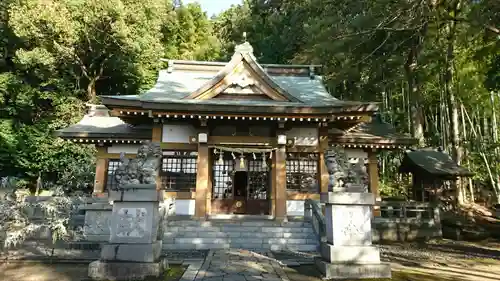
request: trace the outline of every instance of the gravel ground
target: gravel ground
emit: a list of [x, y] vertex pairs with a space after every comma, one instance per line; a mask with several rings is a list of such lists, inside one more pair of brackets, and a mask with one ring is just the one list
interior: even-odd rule
[[406, 266], [416, 266], [422, 263], [439, 265], [441, 266], [450, 263], [460, 264], [463, 263], [468, 264], [472, 262], [493, 263], [498, 263], [500, 266], [500, 242], [492, 241], [476, 242], [472, 242], [445, 240], [433, 240], [428, 242], [418, 243], [403, 243], [380, 245], [381, 249], [381, 255], [383, 260], [391, 262], [399, 263]]

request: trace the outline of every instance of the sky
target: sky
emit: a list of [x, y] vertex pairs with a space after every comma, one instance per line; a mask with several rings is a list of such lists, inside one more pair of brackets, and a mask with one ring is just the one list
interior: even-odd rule
[[236, 4], [241, 4], [243, 0], [185, 0], [182, 2], [186, 4], [196, 2], [200, 3], [201, 6], [204, 11], [207, 12], [207, 16], [210, 17], [215, 14], [217, 14], [229, 8], [231, 5]]

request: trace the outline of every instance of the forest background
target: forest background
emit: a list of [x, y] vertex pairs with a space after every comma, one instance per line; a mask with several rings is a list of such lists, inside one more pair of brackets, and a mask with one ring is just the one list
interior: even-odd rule
[[[94, 180], [95, 148], [70, 143], [54, 137], [53, 131], [78, 122], [84, 114], [86, 102], [98, 102], [98, 95], [138, 94], [152, 86], [162, 65], [160, 58], [194, 60], [227, 61], [232, 54], [235, 45], [243, 42], [245, 31], [259, 62], [282, 64], [321, 64], [323, 79], [332, 95], [340, 99], [372, 101], [381, 102], [382, 117], [400, 132], [410, 134], [418, 140], [419, 146], [441, 147], [457, 161], [475, 173], [474, 178], [459, 185], [457, 197], [459, 203], [478, 201], [500, 202], [500, 153], [497, 110], [500, 106], [500, 0], [380, 0], [362, 1], [340, 0], [247, 0], [211, 18], [196, 4], [184, 5], [180, 0], [2, 0], [0, 4], [0, 177], [5, 185], [32, 188], [41, 180], [46, 188], [62, 187], [67, 190], [90, 190]], [[385, 197], [406, 197], [408, 189], [407, 182], [397, 171], [404, 151], [393, 151], [380, 154], [381, 192]]]

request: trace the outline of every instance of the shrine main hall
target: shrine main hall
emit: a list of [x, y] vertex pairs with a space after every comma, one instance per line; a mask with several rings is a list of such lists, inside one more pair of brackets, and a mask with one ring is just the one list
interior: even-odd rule
[[227, 63], [215, 62], [170, 60], [166, 69], [160, 70], [156, 86], [139, 95], [101, 96], [102, 105], [89, 105], [88, 112], [79, 123], [57, 131], [56, 136], [84, 145], [95, 145], [97, 151], [94, 190], [94, 196], [106, 197], [108, 190], [117, 186], [113, 174], [120, 163], [120, 153], [125, 153], [126, 157], [133, 158], [140, 144], [147, 140], [160, 143], [163, 155], [157, 182], [158, 189], [163, 189], [166, 197], [175, 198], [175, 214], [204, 218], [227, 215], [260, 215], [280, 220], [290, 216], [302, 216], [305, 199], [319, 199], [320, 192], [327, 192], [329, 177], [324, 160], [325, 151], [332, 146], [343, 149], [350, 163], [361, 163], [369, 175], [368, 188], [380, 202], [377, 154], [382, 149], [399, 149], [413, 144], [413, 139], [396, 133], [390, 125], [379, 120], [377, 103], [337, 100], [327, 91], [320, 75], [321, 65], [275, 65], [259, 64], [253, 54], [252, 46], [247, 42], [237, 46], [231, 60]]

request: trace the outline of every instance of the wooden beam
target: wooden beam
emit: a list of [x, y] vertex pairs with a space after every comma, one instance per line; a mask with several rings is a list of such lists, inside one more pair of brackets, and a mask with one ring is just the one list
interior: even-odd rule
[[195, 217], [200, 218], [205, 218], [206, 214], [207, 200], [206, 200], [209, 187], [209, 181], [210, 169], [211, 165], [209, 163], [209, 148], [207, 144], [199, 144], [198, 147], [197, 170], [195, 204]]
[[377, 203], [381, 201], [379, 189], [379, 182], [378, 165], [378, 161], [376, 153], [374, 150], [370, 150], [369, 152], [368, 150], [368, 163], [369, 185], [370, 191], [375, 197], [376, 205], [374, 206], [373, 211], [374, 216], [380, 216], [380, 205], [379, 207]]
[[286, 183], [286, 149], [284, 146], [280, 146], [274, 151], [273, 164], [273, 169], [275, 170], [274, 177], [275, 175], [273, 190], [275, 194], [275, 199], [274, 197], [275, 205], [275, 212], [274, 212], [276, 220], [284, 220], [286, 217], [286, 202], [287, 198]]
[[196, 197], [196, 192], [194, 191], [166, 191], [164, 194], [164, 198], [183, 199], [195, 199]]
[[[162, 139], [162, 135], [163, 125], [159, 123], [155, 123], [153, 126], [152, 131], [152, 142], [159, 143], [161, 143]], [[160, 167], [157, 171], [156, 180], [156, 188], [157, 190], [161, 190], [162, 188], [162, 182], [160, 173], [161, 171], [161, 167], [162, 163], [160, 161]]]
[[159, 123], [155, 123], [153, 126], [152, 131], [152, 142], [156, 142], [161, 143], [162, 141], [162, 133], [163, 125]]
[[105, 153], [106, 151], [106, 147], [97, 147], [97, 155], [95, 178], [94, 184], [94, 188], [93, 192], [96, 193], [100, 193], [104, 192], [105, 187], [106, 183], [106, 176], [108, 163], [108, 159], [105, 157], [101, 157], [106, 154]]
[[235, 144], [258, 144], [263, 145], [272, 146], [276, 144], [276, 138], [270, 137], [248, 136], [209, 136], [208, 139], [208, 144], [211, 145]]
[[197, 144], [185, 143], [166, 143], [162, 142], [160, 145], [163, 150], [178, 150], [195, 151], [198, 149], [198, 145]]
[[328, 147], [328, 127], [320, 127], [318, 131], [318, 136], [319, 140], [318, 147], [319, 154], [318, 161], [318, 170], [317, 177], [318, 175], [317, 181], [320, 189], [320, 193], [324, 193], [328, 192], [329, 179], [329, 175], [325, 160], [325, 152]]
[[308, 193], [292, 192], [288, 192], [287, 196], [287, 200], [307, 200], [305, 199], [319, 200], [320, 198], [320, 194], [314, 193]]

